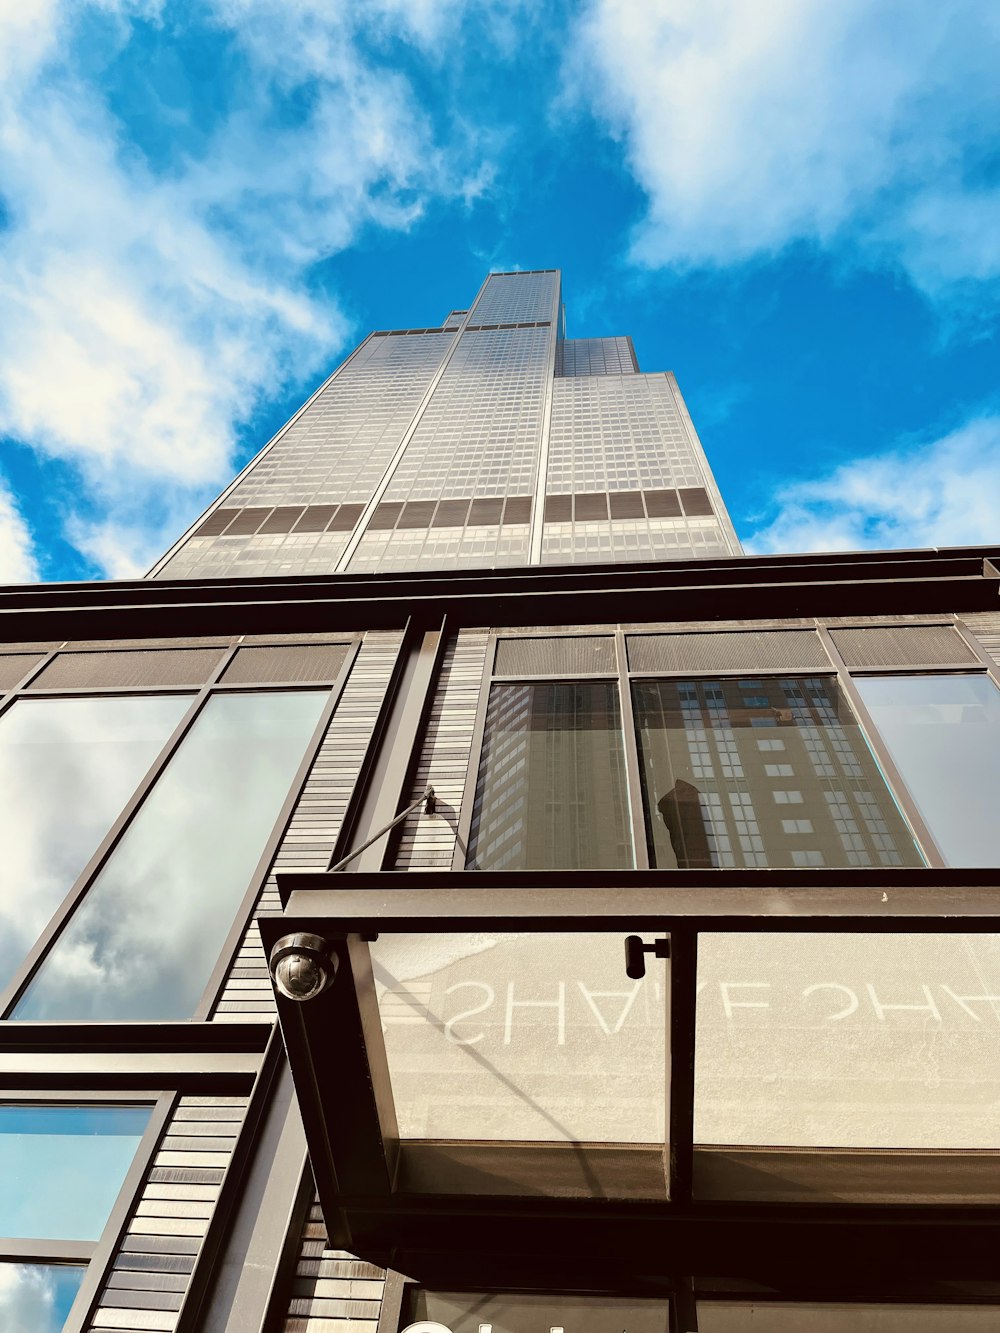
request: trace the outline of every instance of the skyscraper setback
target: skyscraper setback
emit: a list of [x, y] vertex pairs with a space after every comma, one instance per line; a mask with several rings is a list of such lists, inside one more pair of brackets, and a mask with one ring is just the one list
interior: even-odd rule
[[567, 339], [558, 270], [490, 274], [469, 310], [452, 310], [440, 327], [374, 332], [367, 337], [154, 571], [156, 577], [210, 577], [293, 573], [351, 573], [738, 556], [740, 546], [673, 374], [640, 372], [630, 337]]

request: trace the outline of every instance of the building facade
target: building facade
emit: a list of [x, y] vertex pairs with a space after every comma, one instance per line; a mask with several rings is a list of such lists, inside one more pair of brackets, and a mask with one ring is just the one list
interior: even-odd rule
[[1000, 547], [808, 557], [744, 557], [672, 375], [640, 373], [629, 338], [566, 340], [558, 273], [491, 274], [472, 304], [434, 328], [372, 333], [143, 581], [0, 591], [0, 768], [6, 800], [0, 962], [0, 1328], [90, 1330], [321, 1333], [484, 1333], [691, 1333], [980, 1331], [1000, 1326], [995, 1254], [1000, 1224], [1000, 944], [995, 796], [1000, 768]]

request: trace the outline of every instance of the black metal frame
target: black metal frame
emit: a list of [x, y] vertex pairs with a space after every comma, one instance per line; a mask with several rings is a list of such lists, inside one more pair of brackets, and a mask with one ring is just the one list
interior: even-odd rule
[[[919, 809], [910, 797], [905, 781], [882, 739], [856, 685], [856, 679], [871, 676], [915, 674], [988, 674], [1000, 688], [1000, 670], [955, 618], [938, 616], [897, 622], [901, 628], [940, 626], [954, 630], [970, 653], [968, 662], [915, 664], [903, 666], [854, 668], [847, 666], [832, 637], [829, 627], [817, 617], [797, 628], [813, 630], [829, 661], [813, 667], [777, 667], [747, 668], [650, 671], [630, 667], [627, 640], [638, 631], [620, 624], [577, 629], [537, 628], [527, 633], [501, 629], [490, 631], [452, 863], [455, 870], [465, 869], [481, 760], [486, 717], [491, 690], [495, 685], [573, 680], [604, 680], [616, 684], [620, 712], [634, 865], [638, 869], [650, 868], [650, 860], [633, 710], [632, 684], [646, 680], [720, 680], [744, 678], [751, 673], [756, 679], [826, 677], [836, 681], [927, 866], [944, 867], [945, 860]], [[571, 638], [591, 635], [614, 640], [615, 665], [613, 669], [559, 673], [522, 672], [515, 675], [496, 673], [495, 663], [498, 640], [506, 638]], [[732, 625], [700, 628], [697, 633], [731, 633]], [[773, 625], [775, 631], [789, 631], [789, 625]], [[846, 623], [833, 628], [851, 628]]]
[[[334, 940], [341, 964], [335, 987], [303, 1005], [278, 997], [278, 1010], [331, 1241], [432, 1284], [585, 1286], [596, 1263], [613, 1287], [633, 1289], [664, 1281], [664, 1254], [671, 1255], [671, 1272], [770, 1281], [780, 1288], [795, 1280], [828, 1283], [849, 1268], [856, 1282], [903, 1282], [914, 1264], [928, 1277], [985, 1280], [995, 1272], [994, 1250], [1000, 1231], [1000, 1153], [697, 1148], [692, 1139], [697, 939], [704, 932], [1000, 933], [1000, 882], [996, 871], [928, 870], [721, 871], [358, 873], [346, 887], [342, 876], [281, 875], [286, 916], [259, 922], [266, 948], [291, 931], [307, 930]], [[375, 934], [483, 931], [669, 933], [671, 944], [668, 1198], [655, 1198], [649, 1182], [663, 1168], [649, 1152], [634, 1150], [634, 1176], [615, 1166], [614, 1183], [600, 1168], [600, 1149], [590, 1152], [591, 1184], [579, 1187], [579, 1145], [570, 1156], [559, 1146], [400, 1143], [365, 938]], [[746, 1186], [747, 1167], [765, 1184]]]
[[[1000, 609], [1000, 548], [739, 559], [454, 573], [44, 585], [0, 590], [0, 641], [44, 653], [9, 696], [16, 697], [68, 639], [97, 647], [128, 638], [138, 647], [204, 635], [314, 633], [329, 636], [411, 626], [367, 761], [352, 798], [353, 819], [345, 822], [344, 853], [372, 831], [373, 802], [402, 808], [410, 797], [405, 775], [414, 755], [391, 743], [396, 718], [406, 715], [410, 737], [418, 738], [437, 670], [421, 671], [422, 699], [403, 700], [404, 667], [424, 635], [476, 626], [532, 623], [579, 627], [633, 620], [635, 629], [726, 622], [770, 624], [781, 617], [922, 615], [939, 622], [951, 614]], [[756, 1254], [746, 1254], [746, 1278], [719, 1291], [761, 1291], [773, 1273], [775, 1289], [836, 1295], [874, 1289], [913, 1292], [903, 1267], [947, 1270], [964, 1291], [980, 1290], [996, 1242], [988, 1207], [946, 1211], [931, 1207], [828, 1208], [690, 1204], [691, 1222], [655, 1216], [665, 1205], [634, 1200], [598, 1207], [576, 1200], [476, 1204], [470, 1198], [427, 1200], [386, 1214], [381, 1196], [338, 1194], [328, 1166], [323, 1188], [333, 1237], [357, 1238], [385, 1261], [409, 1251], [441, 1286], [457, 1285], [448, 1244], [461, 1257], [465, 1217], [493, 1238], [481, 1253], [461, 1260], [468, 1285], [592, 1288], [593, 1271], [584, 1242], [604, 1234], [611, 1244], [600, 1254], [606, 1289], [659, 1290], [697, 1254], [710, 1256], [764, 1226]], [[49, 1091], [134, 1089], [248, 1094], [257, 1079], [270, 1024], [194, 1024], [4, 1025], [0, 1087]], [[824, 917], [810, 917], [808, 929], [913, 929], [995, 929], [994, 888], [979, 877], [934, 870], [867, 884], [850, 873], [739, 872], [739, 884], [714, 871], [699, 885], [694, 871], [672, 885], [667, 921], [675, 934], [706, 910], [715, 928], [747, 909], [756, 929], [782, 929], [775, 906], [808, 914], [822, 898]], [[343, 916], [345, 900], [378, 914], [394, 877], [359, 870], [336, 884], [340, 897], [322, 927]], [[355, 1073], [366, 1080], [369, 1117], [385, 1072], [369, 1068], [357, 990], [353, 988], [355, 1015], [344, 1030]], [[458, 892], [471, 910], [487, 878], [409, 873], [405, 890]], [[661, 884], [641, 870], [627, 873], [628, 887], [660, 896]], [[979, 664], [1000, 683], [996, 667], [957, 624]], [[317, 1160], [331, 1157], [314, 1117], [309, 1130]], [[320, 900], [312, 887], [292, 907], [311, 916]], [[308, 1008], [279, 1003], [290, 1032]], [[274, 1243], [284, 1239], [287, 1217], [267, 1219]], [[341, 1107], [342, 1130], [358, 1129], [365, 1119]], [[571, 873], [561, 888], [575, 899], [586, 878]], [[329, 1068], [316, 1070], [312, 1096], [331, 1084]], [[827, 1237], [836, 1242], [823, 1267], [814, 1256]], [[803, 1237], [818, 1238], [799, 1269]], [[290, 929], [286, 918], [263, 923], [265, 931]], [[609, 875], [589, 884], [605, 898]], [[393, 757], [377, 779], [380, 751]], [[294, 876], [280, 887], [300, 894]], [[362, 981], [365, 950], [355, 949]], [[895, 890], [880, 907], [883, 883]], [[118, 689], [58, 693], [133, 693]], [[453, 897], [438, 904], [452, 912]]]
[[238, 634], [299, 632], [356, 632], [368, 628], [401, 628], [410, 616], [427, 621], [447, 614], [453, 626], [602, 623], [608, 621], [771, 619], [792, 616], [940, 615], [943, 606], [957, 613], [996, 609], [1000, 603], [1000, 548], [994, 546], [922, 551], [737, 558], [607, 565], [547, 566], [491, 571], [430, 571], [408, 576], [382, 575], [291, 576], [286, 578], [150, 581], [37, 585], [0, 589], [0, 642]]
[[[298, 798], [357, 657], [361, 640], [353, 637], [337, 677], [333, 681], [224, 684], [222, 678], [242, 645], [238, 639], [221, 649], [219, 659], [203, 685], [187, 687], [101, 687], [43, 690], [32, 689], [29, 684], [62, 649], [53, 649], [0, 703], [0, 716], [22, 699], [61, 698], [130, 697], [137, 695], [172, 695], [188, 698], [190, 702], [166, 741], [10, 980], [0, 991], [0, 1020], [9, 1017], [90, 888], [210, 700], [218, 694], [328, 690], [329, 697], [305, 750], [304, 756], [236, 915], [228, 936], [193, 1016], [194, 1021], [208, 1018], [220, 992]], [[103, 648], [89, 648], [82, 651], [100, 652]]]
[[174, 1093], [143, 1091], [124, 1084], [99, 1092], [90, 1088], [74, 1091], [61, 1084], [59, 1092], [39, 1087], [4, 1089], [0, 1094], [1, 1104], [76, 1105], [89, 1102], [104, 1105], [142, 1105], [150, 1107], [150, 1116], [99, 1238], [94, 1242], [0, 1238], [0, 1261], [86, 1265], [83, 1279], [64, 1326], [64, 1333], [81, 1333], [86, 1328], [105, 1276], [142, 1188], [150, 1162], [169, 1121], [176, 1098]]

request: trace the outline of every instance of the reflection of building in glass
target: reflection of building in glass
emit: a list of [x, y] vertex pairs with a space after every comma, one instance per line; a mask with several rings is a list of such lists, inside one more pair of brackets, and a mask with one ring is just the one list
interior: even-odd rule
[[[1000, 1325], [995, 1296], [1000, 929], [993, 929], [1000, 849], [1000, 636], [995, 549], [745, 559], [672, 375], [641, 372], [628, 337], [565, 339], [557, 272], [492, 274], [472, 305], [430, 328], [372, 333], [143, 582], [0, 590], [0, 769], [5, 809], [0, 904], [0, 1181], [0, 1283], [0, 1328], [183, 1333], [393, 1333], [408, 1321], [435, 1319], [455, 1332], [535, 1333], [531, 1320], [572, 1333], [752, 1333], [753, 1328], [972, 1333]], [[294, 932], [318, 933], [333, 984], [303, 1005], [274, 995], [266, 950]], [[626, 972], [624, 938], [637, 934], [645, 977]]]
[[471, 828], [469, 865], [478, 869], [533, 869], [631, 865], [620, 715], [615, 688], [599, 681], [573, 684], [493, 685], [487, 709], [480, 777]]
[[[920, 865], [920, 856], [834, 678], [782, 678], [742, 680], [637, 682], [633, 688], [652, 854], [655, 864], [682, 868], [739, 866]], [[650, 818], [651, 806], [658, 810], [660, 819]]]

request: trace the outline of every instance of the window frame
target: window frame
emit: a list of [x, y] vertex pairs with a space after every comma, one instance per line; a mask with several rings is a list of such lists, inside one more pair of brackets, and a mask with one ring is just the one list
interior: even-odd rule
[[[914, 1261], [932, 1232], [943, 1263], [953, 1266], [994, 1247], [1000, 1224], [1000, 1155], [994, 1150], [740, 1148], [694, 1144], [694, 1074], [698, 936], [705, 933], [1000, 933], [1000, 870], [828, 869], [823, 870], [482, 872], [358, 872], [347, 895], [331, 875], [289, 872], [280, 878], [287, 914], [258, 923], [267, 950], [289, 932], [308, 931], [332, 941], [341, 961], [335, 985], [304, 1005], [277, 996], [277, 1007], [332, 1243], [367, 1255], [393, 1251], [405, 1272], [449, 1255], [456, 1274], [493, 1274], [486, 1285], [518, 1285], [539, 1253], [550, 1254], [546, 1228], [561, 1225], [575, 1252], [564, 1270], [553, 1266], [551, 1283], [587, 1281], [603, 1249], [616, 1256], [623, 1279], [640, 1277], [664, 1246], [677, 1247], [681, 1272], [710, 1272], [717, 1227], [765, 1271], [803, 1224], [816, 1225], [825, 1264], [851, 1264], [860, 1211], [881, 1221], [879, 1262]], [[670, 938], [667, 1137], [668, 1199], [615, 1194], [613, 1207], [601, 1193], [567, 1200], [538, 1190], [503, 1189], [506, 1144], [476, 1145], [467, 1181], [461, 1182], [462, 1153], [450, 1153], [448, 1139], [431, 1145], [438, 1155], [400, 1143], [367, 943], [374, 933], [477, 933], [620, 932]], [[560, 1180], [557, 1150], [536, 1158], [534, 1183]], [[982, 1197], [958, 1206], [971, 1174]], [[762, 1169], [763, 1187], [744, 1184], [747, 1165]], [[767, 1184], [769, 1168], [779, 1176], [778, 1193]]]
[[165, 695], [187, 697], [190, 702], [148, 769], [6, 985], [0, 991], [0, 1024], [7, 1026], [11, 1015], [94, 882], [211, 698], [215, 695], [282, 692], [327, 691], [327, 698], [247, 888], [197, 1006], [188, 1022], [208, 1020], [218, 999], [305, 782], [346, 685], [363, 641], [363, 635], [331, 634], [326, 642], [343, 644], [347, 650], [336, 677], [331, 680], [224, 683], [222, 677], [243, 646], [282, 646], [288, 641], [278, 634], [271, 636], [241, 636], [228, 638], [212, 671], [200, 686], [99, 687], [45, 690], [30, 689], [31, 683], [60, 652], [102, 653], [159, 647], [203, 647], [183, 638], [166, 641], [88, 644], [82, 647], [71, 642], [53, 646], [14, 687], [0, 697], [0, 718], [20, 700], [98, 697], [102, 698]]
[[0, 1261], [24, 1264], [61, 1264], [82, 1266], [84, 1270], [81, 1283], [61, 1333], [83, 1333], [129, 1220], [144, 1187], [152, 1159], [169, 1124], [179, 1094], [175, 1092], [142, 1090], [127, 1086], [71, 1090], [62, 1085], [58, 1090], [37, 1087], [0, 1088], [0, 1104], [75, 1105], [90, 1103], [101, 1105], [141, 1105], [150, 1107], [149, 1119], [98, 1239], [94, 1241], [64, 1241], [32, 1238], [18, 1239], [0, 1236]]
[[[646, 680], [703, 680], [753, 677], [829, 677], [835, 680], [880, 771], [883, 780], [929, 869], [945, 868], [946, 861], [878, 731], [854, 681], [867, 676], [927, 674], [987, 674], [1000, 689], [1000, 669], [959, 618], [939, 615], [908, 619], [881, 618], [876, 626], [860, 618], [812, 618], [793, 624], [771, 621], [669, 624], [630, 622], [578, 626], [494, 627], [489, 631], [451, 864], [452, 871], [465, 870], [476, 793], [482, 760], [489, 695], [494, 684], [549, 683], [601, 680], [617, 682], [623, 737], [628, 806], [635, 870], [650, 869], [632, 693], [632, 682]], [[655, 672], [630, 669], [627, 640], [633, 634], [679, 633], [792, 632], [804, 630], [815, 632], [829, 665], [804, 668], [793, 667], [737, 668], [707, 671], [686, 669]], [[968, 663], [913, 663], [904, 666], [849, 668], [836, 647], [830, 629], [869, 628], [947, 627], [957, 634], [970, 653]], [[496, 674], [497, 641], [512, 638], [574, 638], [596, 637], [614, 638], [615, 671]]]

